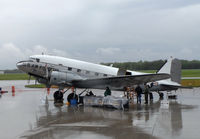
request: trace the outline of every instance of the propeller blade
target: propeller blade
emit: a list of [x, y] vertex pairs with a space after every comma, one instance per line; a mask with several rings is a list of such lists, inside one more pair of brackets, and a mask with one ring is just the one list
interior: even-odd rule
[[30, 83], [31, 75], [29, 75], [28, 81], [28, 85]]
[[48, 78], [49, 74], [47, 64], [45, 65], [46, 71], [46, 78]]

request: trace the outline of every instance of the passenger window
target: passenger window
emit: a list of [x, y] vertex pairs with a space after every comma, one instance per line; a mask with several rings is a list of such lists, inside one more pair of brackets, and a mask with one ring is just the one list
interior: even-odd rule
[[35, 65], [35, 68], [38, 68], [38, 65]]
[[36, 58], [36, 62], [40, 62], [40, 59]]
[[30, 64], [28, 62], [27, 67], [30, 67]]
[[67, 70], [72, 71], [72, 68], [70, 67], [67, 68], [69, 69]]
[[107, 74], [102, 75], [105, 77], [107, 77]]
[[95, 73], [96, 76], [100, 75], [98, 74], [100, 73]]
[[77, 69], [77, 72], [81, 72], [81, 70], [79, 69]]

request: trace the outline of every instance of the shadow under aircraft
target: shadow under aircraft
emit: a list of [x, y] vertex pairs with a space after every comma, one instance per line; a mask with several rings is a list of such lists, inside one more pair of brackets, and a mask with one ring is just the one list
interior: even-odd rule
[[162, 103], [161, 99], [148, 105], [142, 105], [136, 104], [127, 111], [124, 111], [112, 109], [108, 109], [96, 107], [82, 107], [84, 106], [76, 107], [51, 107], [48, 101], [45, 105], [41, 107], [41, 114], [39, 113], [36, 117], [36, 127], [28, 131], [21, 136], [22, 138], [33, 139], [37, 138], [38, 139], [53, 139], [76, 138], [94, 138], [111, 138], [126, 139], [130, 138], [135, 139], [139, 138], [146, 139], [155, 139], [157, 138], [154, 133], [155, 127], [155, 122], [158, 122], [159, 128], [171, 128], [170, 132], [174, 135], [178, 135], [180, 131], [181, 132], [183, 124], [182, 123], [182, 109], [194, 109], [194, 107], [189, 105], [182, 105], [175, 101], [169, 101], [169, 109], [162, 109], [161, 107]]

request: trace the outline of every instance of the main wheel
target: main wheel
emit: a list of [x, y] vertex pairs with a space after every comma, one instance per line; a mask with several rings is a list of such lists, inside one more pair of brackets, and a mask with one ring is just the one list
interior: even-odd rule
[[160, 99], [163, 99], [164, 97], [164, 93], [159, 93]]
[[54, 101], [57, 102], [63, 102], [63, 93], [59, 91], [56, 91], [54, 94]]

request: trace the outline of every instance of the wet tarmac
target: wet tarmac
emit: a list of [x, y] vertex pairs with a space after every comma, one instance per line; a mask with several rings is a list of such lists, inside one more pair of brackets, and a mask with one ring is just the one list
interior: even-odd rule
[[[142, 104], [136, 104], [136, 99], [127, 111], [104, 108], [86, 107], [81, 106], [79, 107], [70, 107], [66, 105], [60, 106], [55, 106], [53, 100], [53, 93], [55, 89], [51, 91], [48, 96], [46, 89], [29, 89], [23, 87], [28, 81], [0, 81], [0, 85], [4, 90], [8, 90], [10, 93], [3, 94], [0, 99], [0, 138], [5, 139], [25, 138], [26, 139], [78, 139], [82, 138], [91, 139], [155, 139], [199, 139], [200, 135], [199, 129], [200, 125], [199, 119], [200, 117], [200, 88], [196, 88], [191, 90], [181, 90], [177, 91], [178, 99], [176, 100], [168, 100], [166, 96], [164, 100], [159, 100], [158, 96], [155, 92], [153, 102], [147, 105], [145, 105], [143, 101]], [[103, 95], [103, 90], [92, 90], [97, 95]], [[16, 90], [15, 94], [11, 94], [11, 86], [14, 85]], [[123, 92], [112, 92], [114, 96], [119, 96], [123, 94]], [[66, 101], [67, 94], [65, 94], [65, 103]], [[81, 90], [77, 91], [81, 93]]]

